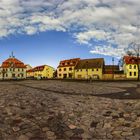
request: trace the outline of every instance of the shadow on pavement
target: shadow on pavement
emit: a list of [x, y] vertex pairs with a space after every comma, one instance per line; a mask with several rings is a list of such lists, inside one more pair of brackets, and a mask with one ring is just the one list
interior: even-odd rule
[[43, 91], [53, 92], [59, 94], [69, 95], [70, 97], [70, 95], [81, 96], [81, 95], [84, 96], [90, 96], [101, 97], [115, 99], [122, 99], [120, 100], [130, 99], [135, 100], [140, 99], [140, 85], [137, 84], [137, 87], [132, 87], [124, 88], [120, 88], [125, 90], [126, 91], [113, 93], [106, 94], [108, 93], [104, 94], [99, 94], [85, 93], [87, 94], [80, 93], [70, 92], [58, 91], [56, 90], [43, 88], [30, 86], [28, 85], [16, 83], [16, 85], [17, 85], [30, 88]]
[[103, 94], [93, 95], [97, 97], [102, 97], [114, 99], [120, 99], [125, 100], [126, 99], [130, 99], [135, 100], [133, 99], [137, 100], [135, 99], [140, 99], [140, 85], [137, 85], [137, 87], [133, 87], [123, 88], [120, 89], [125, 89], [125, 91], [116, 93]]

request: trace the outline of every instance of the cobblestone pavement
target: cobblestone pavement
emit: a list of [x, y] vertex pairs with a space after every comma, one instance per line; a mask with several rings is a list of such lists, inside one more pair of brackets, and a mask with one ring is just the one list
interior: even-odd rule
[[[139, 82], [95, 82], [91, 83], [83, 82], [74, 82], [54, 81], [48, 80], [50, 81], [26, 81], [0, 82], [0, 140], [140, 140], [140, 91]], [[128, 98], [131, 97], [132, 99]]]

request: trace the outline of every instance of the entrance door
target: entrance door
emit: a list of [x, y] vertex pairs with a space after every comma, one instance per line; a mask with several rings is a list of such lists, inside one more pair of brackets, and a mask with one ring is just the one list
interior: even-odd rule
[[12, 74], [12, 78], [15, 78], [15, 74]]
[[72, 78], [72, 73], [69, 73], [69, 78]]
[[67, 78], [67, 74], [63, 74], [63, 78], [66, 79]]

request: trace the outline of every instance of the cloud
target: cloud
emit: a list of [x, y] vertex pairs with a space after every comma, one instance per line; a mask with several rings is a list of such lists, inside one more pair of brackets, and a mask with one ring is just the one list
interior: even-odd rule
[[91, 31], [82, 32], [77, 34], [76, 37], [77, 41], [82, 44], [89, 44], [89, 41], [92, 39], [102, 40], [106, 40], [108, 37], [109, 36], [108, 33], [102, 30], [89, 30]]
[[107, 45], [103, 45], [101, 46], [95, 46], [94, 49], [91, 50], [90, 53], [95, 54], [99, 54], [111, 56], [118, 58], [121, 58], [119, 57], [125, 54], [124, 51], [124, 47], [123, 46], [121, 47], [115, 48], [110, 45], [106, 46]]
[[[78, 43], [87, 45], [91, 47], [91, 53], [97, 53], [107, 55], [114, 55], [117, 53], [117, 57], [121, 56], [127, 48], [131, 42], [139, 42], [140, 30], [140, 1], [138, 0], [37, 0], [0, 0], [0, 37], [6, 37], [12, 34], [26, 34], [30, 35], [45, 31], [52, 30], [67, 32], [71, 32]], [[99, 43], [96, 47], [95, 41]]]

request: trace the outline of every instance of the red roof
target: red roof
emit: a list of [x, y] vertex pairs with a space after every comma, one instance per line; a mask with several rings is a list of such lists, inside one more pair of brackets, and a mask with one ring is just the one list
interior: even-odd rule
[[34, 72], [34, 68], [32, 69], [25, 71], [27, 72]]
[[35, 71], [43, 71], [46, 65], [40, 65], [42, 66], [38, 66], [32, 69]]
[[125, 64], [135, 64], [139, 63], [140, 65], [140, 58], [138, 58], [134, 56], [124, 56], [124, 58], [123, 59]]
[[72, 59], [64, 60], [60, 61], [58, 68], [59, 67], [63, 67], [76, 66], [77, 64], [80, 60], [80, 58], [76, 58]]
[[24, 63], [17, 59], [13, 57], [11, 58], [9, 58], [3, 62], [1, 68], [26, 68], [26, 65], [25, 67]]

